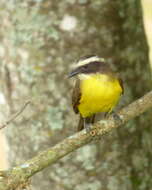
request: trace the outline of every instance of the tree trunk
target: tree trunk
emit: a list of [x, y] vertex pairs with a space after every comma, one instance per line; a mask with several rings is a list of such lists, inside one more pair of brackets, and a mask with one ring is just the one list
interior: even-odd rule
[[[6, 101], [10, 108], [10, 114], [20, 108], [26, 99], [31, 99], [32, 103], [21, 115], [21, 119], [16, 121], [6, 131], [9, 143], [9, 161], [13, 166], [31, 157], [41, 150], [60, 141], [60, 140], [76, 131], [76, 117], [73, 112], [71, 106], [71, 92], [72, 84], [67, 78], [67, 72], [70, 71], [71, 64], [80, 57], [89, 54], [95, 54], [107, 58], [108, 62], [113, 63], [123, 79], [124, 83], [125, 93], [120, 106], [126, 105], [137, 98], [141, 96], [150, 89], [151, 80], [148, 56], [148, 48], [144, 31], [141, 6], [140, 1], [136, 0], [97, 1], [51, 1], [47, 0], [38, 2], [32, 1], [16, 1], [15, 5], [3, 2], [0, 7], [5, 6], [4, 14], [0, 16], [1, 18], [5, 18], [0, 31], [3, 40], [1, 45], [4, 52], [2, 56], [3, 60], [1, 75], [4, 85], [2, 91], [5, 96]], [[152, 185], [151, 178], [151, 161], [152, 157], [151, 148], [152, 143], [151, 136], [151, 123], [150, 112], [137, 119], [130, 122], [125, 126], [106, 135], [101, 140], [86, 146], [66, 157], [50, 168], [35, 176], [33, 182], [33, 189], [40, 190], [40, 189], [47, 190], [51, 187], [56, 190], [65, 189], [84, 189], [125, 190], [129, 189], [138, 190], [145, 190], [150, 189]], [[67, 126], [74, 125], [72, 129]], [[70, 25], [66, 24], [71, 21]]]

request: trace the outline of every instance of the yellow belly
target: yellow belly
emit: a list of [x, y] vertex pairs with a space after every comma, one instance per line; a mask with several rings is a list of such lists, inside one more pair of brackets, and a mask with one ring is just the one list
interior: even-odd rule
[[101, 74], [96, 74], [89, 76], [89, 77], [82, 80], [81, 81], [80, 90], [81, 88], [81, 96], [80, 103], [78, 107], [80, 114], [81, 112], [82, 117], [87, 117], [99, 112], [108, 112], [112, 111], [112, 110], [117, 103], [119, 99], [122, 92], [122, 89], [120, 85], [118, 80], [115, 78], [110, 78], [105, 75]]

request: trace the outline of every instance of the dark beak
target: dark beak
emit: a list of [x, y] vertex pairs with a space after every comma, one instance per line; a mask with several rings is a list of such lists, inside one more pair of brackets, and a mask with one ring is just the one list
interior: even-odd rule
[[73, 70], [70, 74], [69, 72], [68, 78], [71, 78], [78, 74], [79, 74], [79, 70], [75, 69], [77, 70]]

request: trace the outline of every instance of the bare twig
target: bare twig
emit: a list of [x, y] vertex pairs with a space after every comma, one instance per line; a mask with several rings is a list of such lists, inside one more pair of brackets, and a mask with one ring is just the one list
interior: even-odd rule
[[14, 120], [24, 111], [28, 104], [30, 104], [30, 101], [27, 101], [21, 108], [21, 109], [9, 118], [4, 124], [0, 126], [0, 130], [4, 128], [8, 125]]

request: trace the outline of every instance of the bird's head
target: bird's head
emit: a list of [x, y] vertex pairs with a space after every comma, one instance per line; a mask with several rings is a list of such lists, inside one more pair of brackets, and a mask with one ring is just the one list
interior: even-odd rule
[[69, 78], [70, 78], [80, 74], [86, 74], [86, 75], [88, 74], [103, 73], [108, 71], [109, 70], [109, 66], [105, 62], [104, 58], [101, 58], [97, 56], [93, 55], [94, 56], [87, 56], [81, 59], [74, 65], [74, 68], [71, 73], [70, 71]]

